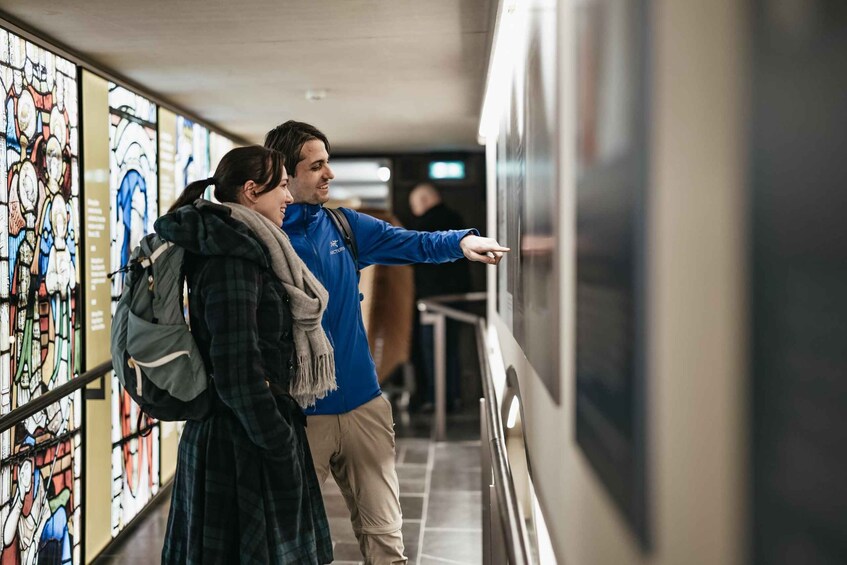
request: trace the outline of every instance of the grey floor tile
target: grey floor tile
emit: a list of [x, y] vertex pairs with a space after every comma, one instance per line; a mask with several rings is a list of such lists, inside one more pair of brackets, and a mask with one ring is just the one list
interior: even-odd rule
[[477, 492], [430, 492], [425, 528], [446, 528], [467, 529], [481, 528], [481, 493]]
[[412, 496], [401, 494], [400, 497], [400, 502], [404, 520], [420, 520], [422, 517], [422, 512], [424, 500], [424, 496]]
[[434, 451], [434, 467], [439, 469], [452, 470], [462, 470], [474, 468], [480, 468], [481, 464], [480, 442], [460, 442], [458, 443], [442, 443], [436, 444]]
[[416, 565], [417, 561], [418, 553], [418, 547], [417, 542], [413, 544], [405, 544], [404, 553], [408, 560], [408, 565]]
[[428, 461], [431, 442], [429, 440], [417, 439], [410, 439], [402, 438], [397, 440], [397, 445], [404, 450], [403, 464], [411, 464], [426, 465]]
[[363, 559], [358, 543], [338, 542], [333, 549], [334, 562], [339, 561], [362, 561]]
[[338, 494], [334, 494], [324, 493], [323, 498], [325, 509], [328, 517], [342, 517], [349, 518], [349, 511], [342, 495]]
[[330, 528], [331, 536], [333, 541], [342, 542], [357, 543], [357, 541], [350, 522], [349, 516], [345, 517], [331, 517], [328, 519]]
[[122, 563], [120, 555], [100, 555], [93, 561], [92, 565], [112, 565]]
[[334, 479], [330, 475], [321, 487], [322, 492], [324, 495], [331, 494], [336, 494], [340, 495], [341, 492]]
[[421, 521], [403, 521], [402, 532], [405, 545], [415, 544], [419, 541], [421, 529]]
[[426, 530], [424, 536], [420, 564], [435, 564], [444, 565], [445, 561], [449, 563], [456, 563], [476, 565], [482, 562], [482, 532], [450, 531], [432, 531]]
[[399, 481], [401, 494], [421, 494], [425, 492], [427, 468], [420, 466], [398, 465], [397, 470]]
[[473, 468], [466, 470], [446, 470], [436, 467], [432, 472], [430, 488], [432, 492], [452, 492], [456, 491], [475, 492], [479, 492], [481, 488], [481, 472], [479, 468]]
[[406, 452], [406, 448], [398, 443], [395, 447], [395, 462], [399, 464], [404, 462]]
[[402, 464], [396, 466], [397, 474], [400, 479], [422, 480], [426, 478], [427, 468], [422, 465], [410, 465]]

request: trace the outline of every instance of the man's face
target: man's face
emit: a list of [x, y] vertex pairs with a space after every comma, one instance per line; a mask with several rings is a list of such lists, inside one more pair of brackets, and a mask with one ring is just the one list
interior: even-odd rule
[[335, 177], [329, 165], [329, 156], [323, 142], [316, 139], [308, 140], [302, 147], [300, 154], [301, 160], [296, 166], [296, 174], [289, 178], [289, 188], [295, 203], [320, 204], [326, 203], [329, 199], [329, 182]]
[[414, 216], [419, 217], [425, 213], [427, 208], [426, 198], [423, 192], [418, 190], [419, 191], [414, 191], [410, 194], [409, 201], [411, 211]]

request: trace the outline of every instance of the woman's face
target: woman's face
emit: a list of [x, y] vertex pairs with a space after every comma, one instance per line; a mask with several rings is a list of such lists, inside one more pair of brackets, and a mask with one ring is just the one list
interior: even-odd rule
[[[252, 205], [250, 207], [270, 220], [276, 225], [281, 227], [284, 219], [286, 207], [294, 201], [288, 187], [288, 177], [287, 172], [283, 169], [282, 177], [279, 184], [274, 188], [261, 193], [257, 193], [254, 198], [250, 199]], [[248, 186], [247, 190], [251, 190]]]

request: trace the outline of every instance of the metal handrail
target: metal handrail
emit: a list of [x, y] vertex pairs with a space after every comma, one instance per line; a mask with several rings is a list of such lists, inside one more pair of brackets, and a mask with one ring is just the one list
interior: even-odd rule
[[489, 451], [500, 516], [500, 522], [503, 529], [505, 543], [510, 563], [516, 565], [530, 564], [529, 544], [526, 531], [518, 517], [518, 506], [517, 497], [506, 453], [505, 440], [502, 433], [503, 427], [500, 411], [498, 410], [493, 378], [487, 350], [485, 320], [479, 320], [476, 329], [477, 342], [484, 396], [486, 400]]
[[74, 379], [36, 398], [0, 417], [0, 433], [4, 432], [54, 403], [84, 387], [102, 377], [112, 369], [112, 361], [110, 360], [98, 365]]
[[433, 438], [436, 441], [444, 441], [446, 437], [446, 333], [445, 317], [475, 326], [480, 317], [447, 305], [454, 302], [470, 302], [483, 301], [488, 297], [485, 292], [431, 296], [417, 302], [417, 308], [421, 312], [420, 321], [422, 325], [430, 325], [433, 329], [435, 368], [435, 402]]
[[497, 506], [509, 563], [516, 565], [525, 565], [530, 563], [529, 541], [526, 530], [519, 518], [517, 496], [507, 456], [501, 415], [498, 409], [491, 366], [487, 354], [485, 318], [446, 305], [452, 302], [461, 302], [479, 301], [486, 299], [487, 293], [468, 293], [437, 296], [418, 301], [418, 309], [422, 312], [427, 312], [471, 324], [475, 327], [483, 391], [487, 414], [486, 418], [488, 447], [494, 481], [494, 487], [498, 503]]

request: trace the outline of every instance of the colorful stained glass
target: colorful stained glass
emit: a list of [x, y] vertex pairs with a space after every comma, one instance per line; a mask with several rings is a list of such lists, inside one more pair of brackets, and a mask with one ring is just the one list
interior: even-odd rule
[[[153, 230], [153, 223], [158, 215], [158, 204], [156, 105], [145, 98], [117, 85], [109, 84], [110, 124], [111, 270], [116, 271], [127, 264], [131, 253], [142, 237]], [[113, 375], [112, 380], [112, 436], [113, 446], [112, 469], [112, 535], [117, 535], [137, 514], [158, 490], [159, 482], [158, 423], [139, 412], [138, 408]], [[112, 278], [112, 312], [123, 288], [123, 275], [119, 273]]]
[[[80, 289], [77, 250], [79, 246], [79, 196], [77, 69], [71, 62], [0, 28], [0, 92], [4, 98], [0, 114], [0, 322], [0, 414], [6, 414], [77, 376], [80, 327], [76, 312]], [[80, 433], [82, 400], [79, 392], [53, 404], [0, 435], [0, 522], [2, 563], [80, 562]]]
[[209, 131], [204, 127], [178, 115], [176, 122], [176, 146], [175, 185], [177, 192], [181, 192], [189, 183], [210, 177]]
[[235, 147], [234, 142], [228, 138], [215, 132], [210, 132], [210, 174], [213, 174], [223, 155]]
[[[32, 443], [26, 449], [4, 460], [0, 475], [3, 479], [3, 496], [9, 499], [3, 508], [3, 538], [2, 563], [81, 563], [79, 546], [81, 513], [80, 505], [81, 491], [80, 471], [82, 458], [81, 435], [78, 431], [63, 434], [51, 440], [38, 444]], [[7, 490], [10, 483], [12, 488]]]
[[144, 417], [140, 434], [137, 425], [136, 405], [132, 402], [130, 415], [121, 417], [121, 426], [117, 431], [124, 437], [112, 446], [112, 537], [116, 536], [144, 507], [158, 491], [160, 484], [160, 466], [159, 453], [160, 433], [159, 424]]

